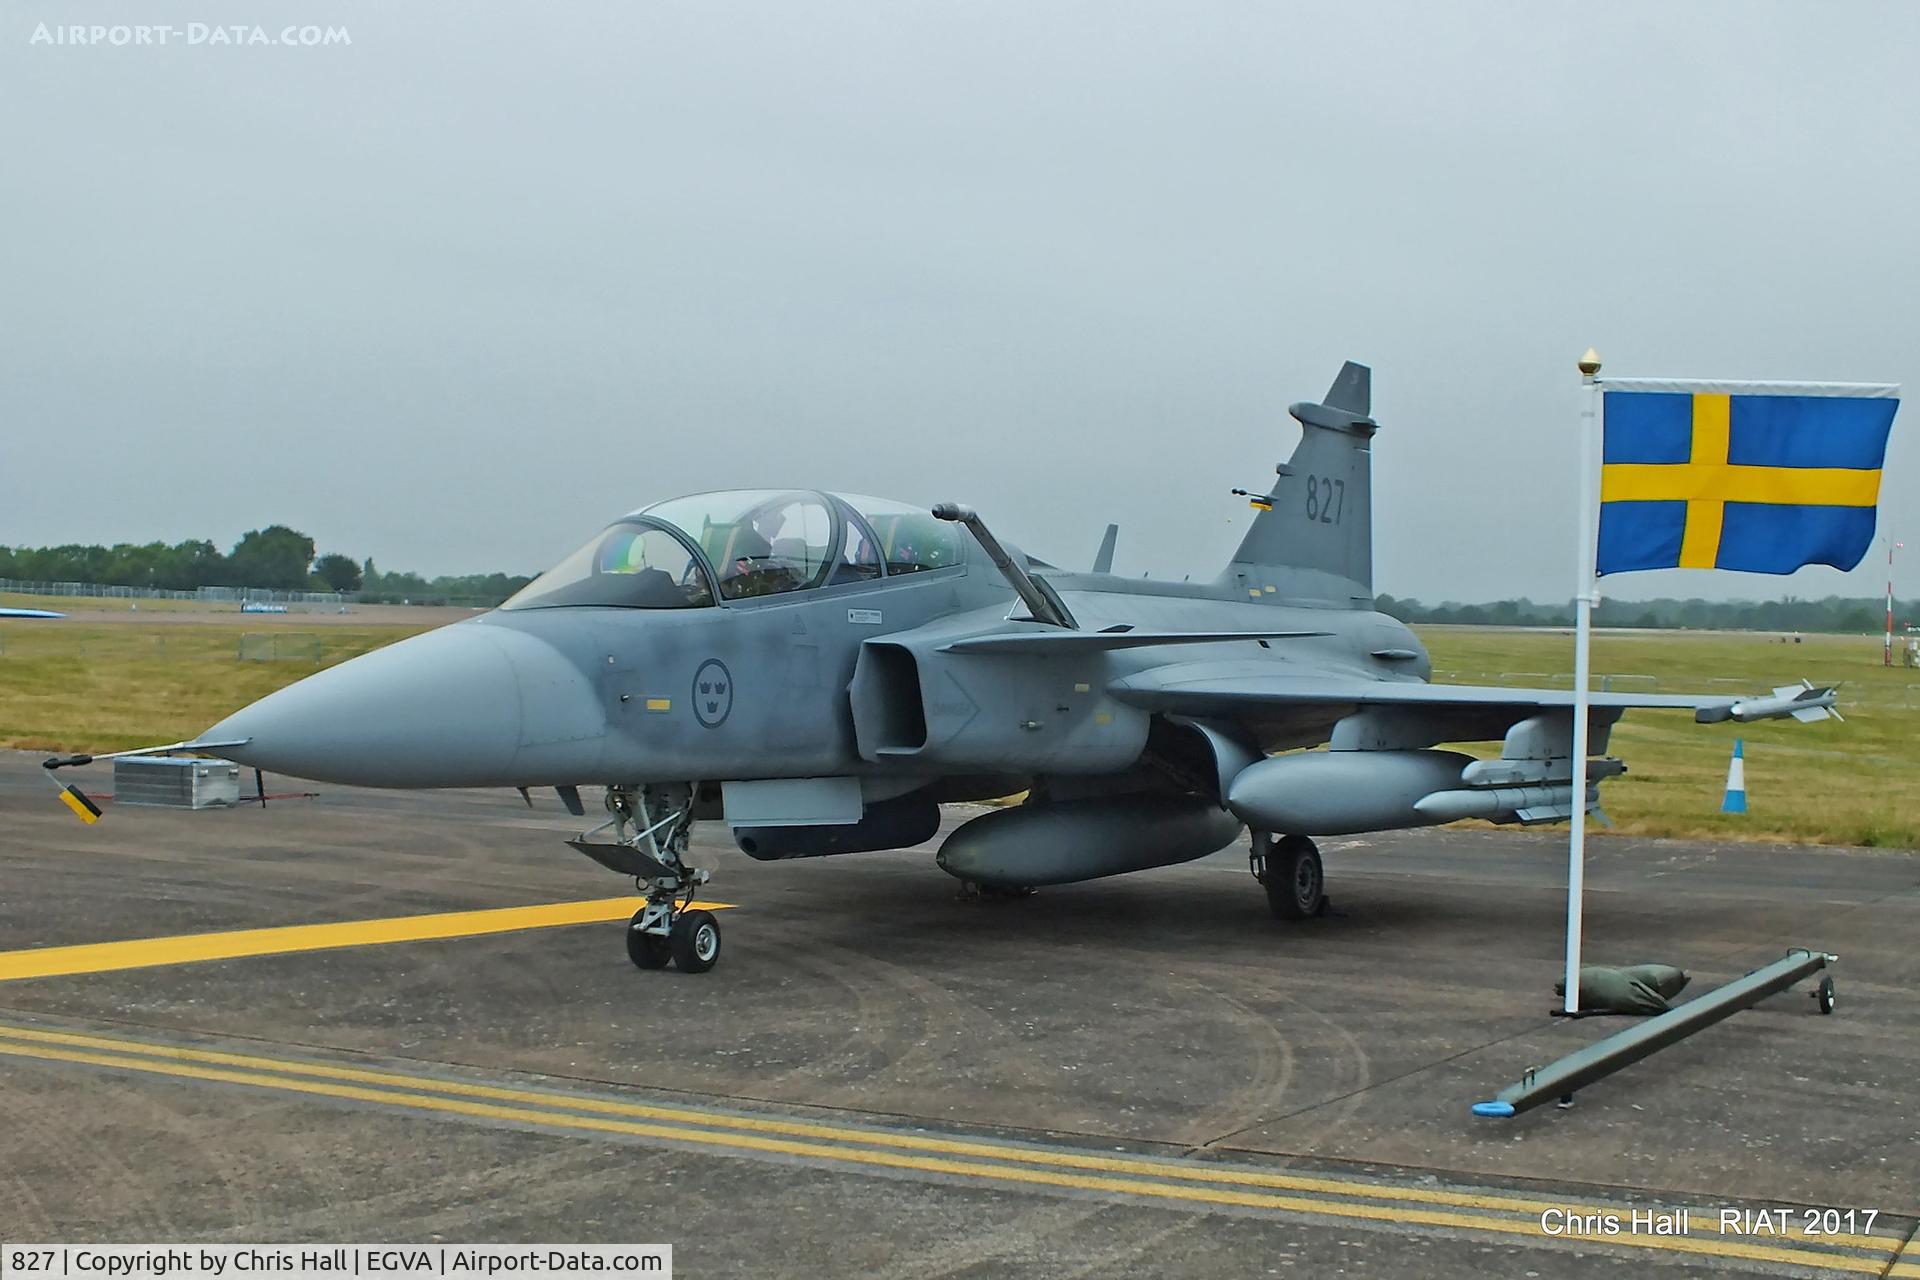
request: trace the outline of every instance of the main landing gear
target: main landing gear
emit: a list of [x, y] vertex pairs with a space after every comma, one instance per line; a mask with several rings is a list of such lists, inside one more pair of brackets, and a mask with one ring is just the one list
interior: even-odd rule
[[1325, 914], [1329, 902], [1325, 890], [1324, 870], [1318, 850], [1313, 841], [1303, 836], [1253, 832], [1250, 854], [1250, 867], [1254, 878], [1264, 887], [1272, 914], [1283, 919], [1304, 919]]
[[[568, 844], [613, 871], [633, 876], [646, 904], [632, 916], [626, 935], [627, 955], [634, 965], [647, 971], [665, 968], [670, 962], [685, 973], [702, 973], [712, 968], [719, 958], [722, 932], [712, 912], [691, 907], [698, 887], [710, 881], [710, 872], [686, 865], [684, 858], [692, 828], [692, 784], [609, 786], [606, 803], [612, 818]], [[596, 842], [591, 837], [612, 828], [613, 843]]]
[[1018, 885], [986, 884], [962, 880], [957, 897], [959, 901], [969, 903], [997, 903], [1014, 901], [1034, 895], [1037, 891], [1034, 886]]

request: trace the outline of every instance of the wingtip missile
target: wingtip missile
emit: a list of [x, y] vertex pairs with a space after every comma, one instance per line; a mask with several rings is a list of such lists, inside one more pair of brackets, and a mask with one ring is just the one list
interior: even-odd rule
[[1743, 699], [1732, 704], [1728, 709], [1731, 719], [1741, 723], [1749, 723], [1761, 720], [1788, 717], [1804, 722], [1821, 720], [1836, 715], [1837, 689], [1832, 686], [1815, 686], [1806, 680], [1798, 684], [1777, 687], [1771, 695]]

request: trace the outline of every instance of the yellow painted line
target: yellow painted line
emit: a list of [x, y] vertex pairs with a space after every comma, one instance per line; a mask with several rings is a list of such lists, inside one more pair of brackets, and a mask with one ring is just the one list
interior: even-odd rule
[[1886, 1274], [1891, 1277], [1920, 1277], [1920, 1230], [1916, 1230], [1915, 1234], [1909, 1237]]
[[[927, 1136], [625, 1102], [544, 1091], [512, 1089], [423, 1076], [154, 1044], [140, 1041], [57, 1032], [0, 1024], [0, 1052], [40, 1056], [40, 1051], [11, 1041], [111, 1051], [117, 1064], [172, 1074], [169, 1067], [118, 1055], [130, 1055], [195, 1065], [181, 1069], [190, 1074], [206, 1066], [241, 1068], [287, 1081], [269, 1086], [304, 1090], [300, 1075], [379, 1088], [412, 1097], [419, 1090], [495, 1103], [516, 1103], [763, 1134], [1042, 1166], [1230, 1186], [1282, 1189], [1381, 1200], [1525, 1214], [1528, 1232], [1548, 1239], [1538, 1227], [1538, 1215], [1545, 1210], [1625, 1214], [1625, 1207], [1541, 1200], [1287, 1174], [1193, 1162], [1178, 1163]], [[1894, 1252], [1902, 1243], [1894, 1237], [1831, 1235], [1819, 1238], [1826, 1245]], [[1598, 1243], [1644, 1243], [1627, 1237], [1584, 1237]], [[1698, 1210], [1698, 1221], [1717, 1225], [1716, 1217]], [[1823, 1258], [1847, 1255], [1811, 1254]]]
[[[629, 917], [643, 904], [637, 896], [610, 898], [529, 906], [199, 934], [0, 952], [0, 981], [103, 972], [248, 957], [429, 940], [471, 937], [523, 930], [612, 921]], [[734, 904], [702, 902], [693, 905], [709, 910], [726, 910]]]
[[[1029, 1168], [739, 1134], [512, 1107], [426, 1094], [383, 1090], [297, 1078], [9, 1043], [0, 1045], [0, 1054], [134, 1071], [555, 1128], [621, 1134], [728, 1150], [801, 1157], [837, 1164], [899, 1169], [993, 1182], [1011, 1182], [1176, 1201], [1284, 1211], [1403, 1225], [1416, 1225], [1526, 1236], [1543, 1243], [1562, 1239], [1544, 1235], [1537, 1222], [1392, 1206], [1381, 1206]], [[1881, 1274], [1886, 1261], [1798, 1249], [1676, 1237], [1608, 1237], [1572, 1239], [1577, 1248], [1602, 1244], [1779, 1263], [1819, 1269]]]

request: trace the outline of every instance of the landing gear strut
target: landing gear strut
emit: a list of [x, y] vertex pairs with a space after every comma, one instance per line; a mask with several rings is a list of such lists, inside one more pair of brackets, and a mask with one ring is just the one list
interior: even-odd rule
[[1273, 914], [1281, 919], [1304, 919], [1324, 914], [1328, 906], [1322, 862], [1316, 846], [1309, 838], [1296, 835], [1275, 836], [1269, 833], [1254, 832], [1250, 854], [1250, 868], [1254, 877], [1264, 888]]
[[[612, 818], [568, 844], [613, 871], [633, 876], [646, 904], [631, 918], [626, 937], [628, 958], [640, 969], [657, 970], [671, 962], [684, 973], [702, 973], [712, 968], [720, 955], [721, 937], [718, 921], [709, 911], [692, 909], [696, 889], [711, 879], [708, 870], [687, 866], [684, 857], [692, 830], [692, 784], [609, 786], [605, 802]], [[613, 843], [596, 842], [591, 837], [612, 828]]]
[[1020, 885], [986, 884], [963, 880], [957, 896], [959, 901], [968, 903], [985, 902], [995, 903], [1012, 901], [1034, 895], [1037, 891], [1034, 886]]

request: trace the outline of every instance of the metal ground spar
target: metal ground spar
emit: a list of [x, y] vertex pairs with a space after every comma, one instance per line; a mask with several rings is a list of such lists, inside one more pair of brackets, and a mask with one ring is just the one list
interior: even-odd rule
[[[1500, 1092], [1494, 1100], [1472, 1104], [1474, 1115], [1506, 1119], [1551, 1100], [1569, 1104], [1575, 1091], [1741, 1011], [1817, 972], [1839, 959], [1831, 954], [1796, 947], [1787, 956], [1675, 1008], [1604, 1039], [1544, 1067], [1528, 1068], [1519, 1082]], [[1824, 978], [1814, 994], [1820, 1013], [1830, 1015], [1836, 1002], [1831, 976]]]

